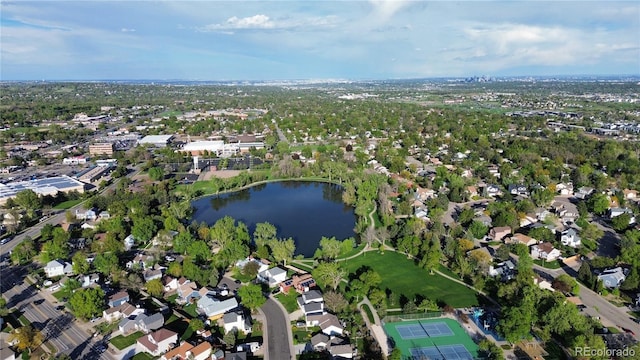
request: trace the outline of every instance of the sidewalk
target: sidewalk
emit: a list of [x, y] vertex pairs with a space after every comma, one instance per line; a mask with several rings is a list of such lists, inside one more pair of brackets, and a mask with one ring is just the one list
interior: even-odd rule
[[[378, 343], [381, 349], [382, 354], [386, 357], [390, 352], [387, 336], [382, 327], [382, 324], [377, 312], [367, 297], [366, 297], [357, 305], [365, 321], [365, 323]], [[362, 305], [367, 305], [371, 311], [374, 318], [374, 324], [370, 323], [367, 313], [363, 310]]]

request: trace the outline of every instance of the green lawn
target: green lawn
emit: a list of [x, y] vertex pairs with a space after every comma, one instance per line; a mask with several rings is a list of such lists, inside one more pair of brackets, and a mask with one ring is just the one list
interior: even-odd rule
[[562, 266], [559, 260], [551, 261], [549, 262], [538, 259], [537, 259], [533, 261], [535, 262], [534, 263], [545, 268], [552, 269], [558, 269]]
[[340, 260], [354, 255], [361, 251], [363, 248], [364, 250], [365, 244], [363, 243], [361, 244], [355, 248], [344, 254], [342, 254], [335, 260]]
[[190, 304], [183, 307], [184, 312], [191, 316], [193, 318], [194, 318], [198, 317], [197, 306], [194, 304]]
[[297, 302], [298, 293], [294, 290], [290, 290], [288, 294], [280, 293], [275, 296], [278, 300], [284, 306], [288, 313], [292, 313], [293, 312], [299, 308], [299, 306]]
[[60, 209], [65, 210], [70, 208], [84, 201], [84, 199], [78, 199], [74, 200], [68, 200], [58, 204], [53, 207], [55, 209]]
[[368, 305], [367, 304], [363, 304], [362, 307], [364, 311], [367, 315], [368, 320], [373, 324], [375, 323], [375, 320], [372, 311]]
[[381, 289], [389, 289], [397, 295], [404, 295], [410, 299], [414, 298], [418, 295], [456, 307], [470, 307], [478, 304], [476, 293], [472, 290], [458, 283], [452, 281], [437, 274], [432, 275], [427, 271], [419, 267], [404, 255], [393, 252], [386, 252], [382, 254], [375, 252], [369, 252], [356, 258], [339, 263], [350, 273], [355, 273], [361, 266], [368, 266], [382, 276]]
[[110, 343], [120, 350], [124, 349], [136, 343], [137, 339], [144, 335], [142, 332], [135, 332], [127, 336], [119, 335], [115, 337], [110, 340]]
[[149, 354], [145, 352], [141, 352], [134, 355], [131, 359], [132, 360], [151, 360], [156, 359], [156, 358]]

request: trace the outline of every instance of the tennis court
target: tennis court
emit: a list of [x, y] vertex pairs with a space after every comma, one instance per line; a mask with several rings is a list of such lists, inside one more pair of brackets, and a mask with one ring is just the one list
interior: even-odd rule
[[412, 348], [410, 349], [411, 355], [414, 359], [446, 360], [474, 360], [473, 356], [466, 349], [464, 345], [459, 344], [457, 345], [448, 345], [428, 347]]
[[383, 327], [388, 337], [392, 338], [395, 346], [401, 350], [403, 360], [420, 360], [424, 359], [437, 360], [472, 360], [478, 357], [478, 348], [471, 338], [457, 321], [447, 318], [416, 320], [385, 323]]
[[446, 323], [442, 322], [432, 323], [424, 323], [419, 320], [417, 324], [397, 325], [396, 329], [402, 338], [406, 340], [410, 339], [414, 339], [428, 337], [451, 336], [455, 334], [453, 332]]

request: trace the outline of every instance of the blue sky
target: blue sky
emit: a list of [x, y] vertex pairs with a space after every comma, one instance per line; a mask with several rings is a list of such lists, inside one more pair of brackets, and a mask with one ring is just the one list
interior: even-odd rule
[[595, 75], [640, 74], [640, 2], [586, 1], [380, 1], [376, 0], [346, 1], [88, 1], [76, 2], [40, 0], [36, 2], [3, 0], [0, 4], [0, 80], [184, 79], [191, 80], [356, 79], [418, 78], [427, 77], [542, 75]]

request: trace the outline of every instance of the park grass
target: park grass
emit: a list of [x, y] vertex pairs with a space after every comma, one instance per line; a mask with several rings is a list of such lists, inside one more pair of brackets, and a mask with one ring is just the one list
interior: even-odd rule
[[345, 253], [340, 255], [336, 260], [338, 261], [342, 259], [344, 259], [357, 254], [358, 253], [363, 250], [366, 245], [364, 242], [356, 247]]
[[284, 306], [288, 313], [291, 313], [295, 311], [299, 308], [297, 301], [298, 294], [294, 291], [289, 291], [289, 293], [288, 294], [280, 293], [276, 295], [275, 296], [278, 301]]
[[379, 287], [383, 289], [388, 289], [397, 295], [403, 295], [410, 299], [414, 298], [418, 295], [459, 308], [474, 306], [478, 304], [476, 293], [463, 285], [436, 274], [432, 274], [418, 266], [411, 260], [407, 259], [405, 255], [393, 252], [387, 252], [383, 254], [376, 252], [368, 252], [356, 258], [339, 263], [350, 274], [355, 273], [361, 266], [368, 266], [382, 276], [382, 281]]
[[58, 204], [53, 207], [55, 209], [60, 209], [65, 210], [77, 205], [78, 204], [85, 200], [83, 199], [77, 199], [73, 200], [69, 200], [62, 202]]
[[131, 334], [127, 336], [119, 335], [115, 337], [110, 340], [110, 343], [117, 348], [117, 349], [122, 350], [136, 343], [137, 339], [144, 335], [143, 333], [138, 331]]

